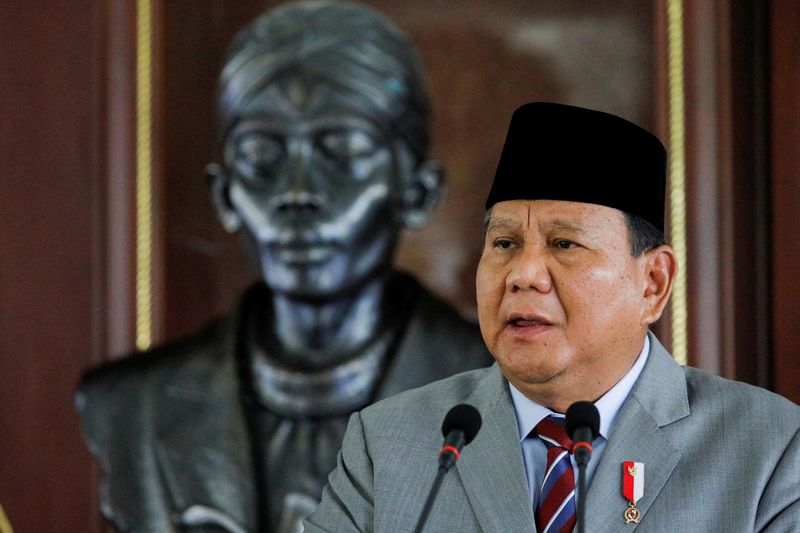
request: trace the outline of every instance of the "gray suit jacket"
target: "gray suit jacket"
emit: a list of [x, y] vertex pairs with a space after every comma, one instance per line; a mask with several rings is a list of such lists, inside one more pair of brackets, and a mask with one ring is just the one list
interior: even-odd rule
[[[723, 379], [696, 369], [679, 366], [652, 334], [651, 352], [642, 374], [622, 407], [587, 494], [587, 531], [710, 532], [766, 531], [775, 532], [800, 532], [800, 407], [763, 389]], [[320, 505], [307, 522], [306, 532], [329, 531], [412, 532], [436, 473], [441, 421], [449, 408], [458, 403], [471, 403], [482, 413], [483, 427], [473, 442], [464, 449], [461, 460], [446, 477], [431, 512], [426, 531], [535, 532], [513, 405], [505, 379], [496, 365], [490, 368], [465, 373], [378, 403], [351, 416], [336, 470], [331, 475]], [[622, 464], [625, 460], [645, 463], [644, 495], [637, 505], [643, 514], [640, 524], [626, 524], [622, 516], [628, 505], [622, 494]]]

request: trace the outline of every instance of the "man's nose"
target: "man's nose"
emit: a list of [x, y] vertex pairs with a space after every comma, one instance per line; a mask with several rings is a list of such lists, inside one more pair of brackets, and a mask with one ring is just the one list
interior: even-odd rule
[[542, 293], [546, 293], [550, 291], [552, 287], [552, 280], [546, 259], [546, 252], [537, 246], [531, 245], [526, 245], [520, 251], [512, 262], [510, 272], [506, 279], [507, 291], [512, 292], [534, 290]]

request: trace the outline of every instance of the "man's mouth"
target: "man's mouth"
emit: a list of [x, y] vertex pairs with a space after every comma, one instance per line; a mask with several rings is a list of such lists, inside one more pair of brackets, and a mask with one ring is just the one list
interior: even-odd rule
[[517, 328], [530, 328], [540, 326], [552, 326], [553, 322], [549, 319], [543, 316], [535, 314], [519, 313], [512, 313], [506, 321], [507, 325]]
[[524, 342], [533, 342], [541, 335], [551, 331], [554, 324], [552, 320], [542, 315], [526, 313], [513, 313], [507, 317], [505, 331], [514, 339]]

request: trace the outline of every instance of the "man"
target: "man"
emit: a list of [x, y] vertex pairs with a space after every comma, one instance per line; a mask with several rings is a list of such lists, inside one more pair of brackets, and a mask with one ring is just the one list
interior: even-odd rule
[[[481, 334], [497, 363], [491, 368], [465, 373], [373, 405], [351, 417], [338, 462], [318, 508], [307, 522], [306, 531], [409, 531], [416, 524], [436, 472], [436, 454], [443, 442], [439, 428], [448, 409], [463, 402], [477, 407], [484, 425], [445, 478], [427, 521], [427, 531], [573, 531], [577, 499], [586, 498], [586, 531], [620, 531], [797, 531], [800, 521], [800, 408], [775, 394], [677, 364], [647, 327], [659, 318], [667, 302], [678, 267], [672, 249], [663, 243], [665, 152], [657, 138], [626, 120], [600, 112], [549, 103], [532, 103], [515, 111], [487, 204], [487, 228], [476, 282]], [[588, 493], [575, 495], [575, 469], [569, 460], [571, 443], [564, 434], [562, 412], [579, 399], [594, 402], [602, 419], [588, 471]]]
[[260, 17], [234, 38], [220, 80], [220, 114], [222, 119], [224, 164], [211, 166], [210, 187], [215, 206], [226, 229], [240, 234], [264, 281], [246, 293], [231, 316], [191, 338], [104, 367], [87, 375], [79, 389], [78, 404], [87, 440], [103, 471], [102, 500], [104, 513], [121, 531], [297, 531], [303, 518], [315, 507], [336, 457], [349, 414], [375, 400], [466, 370], [488, 365], [490, 360], [477, 328], [427, 292], [411, 277], [392, 269], [392, 257], [402, 227], [421, 227], [433, 212], [443, 185], [440, 165], [425, 158], [428, 142], [428, 101], [417, 59], [407, 38], [389, 21], [367, 8], [340, 2], [304, 2], [283, 6]]

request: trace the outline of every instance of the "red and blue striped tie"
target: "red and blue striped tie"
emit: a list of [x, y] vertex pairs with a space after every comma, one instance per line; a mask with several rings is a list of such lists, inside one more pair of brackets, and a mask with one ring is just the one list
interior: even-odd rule
[[576, 506], [574, 474], [570, 458], [571, 440], [568, 436], [564, 427], [564, 419], [550, 415], [537, 424], [535, 430], [538, 436], [547, 445], [547, 465], [537, 504], [535, 516], [538, 533], [565, 533], [572, 532], [576, 522]]

